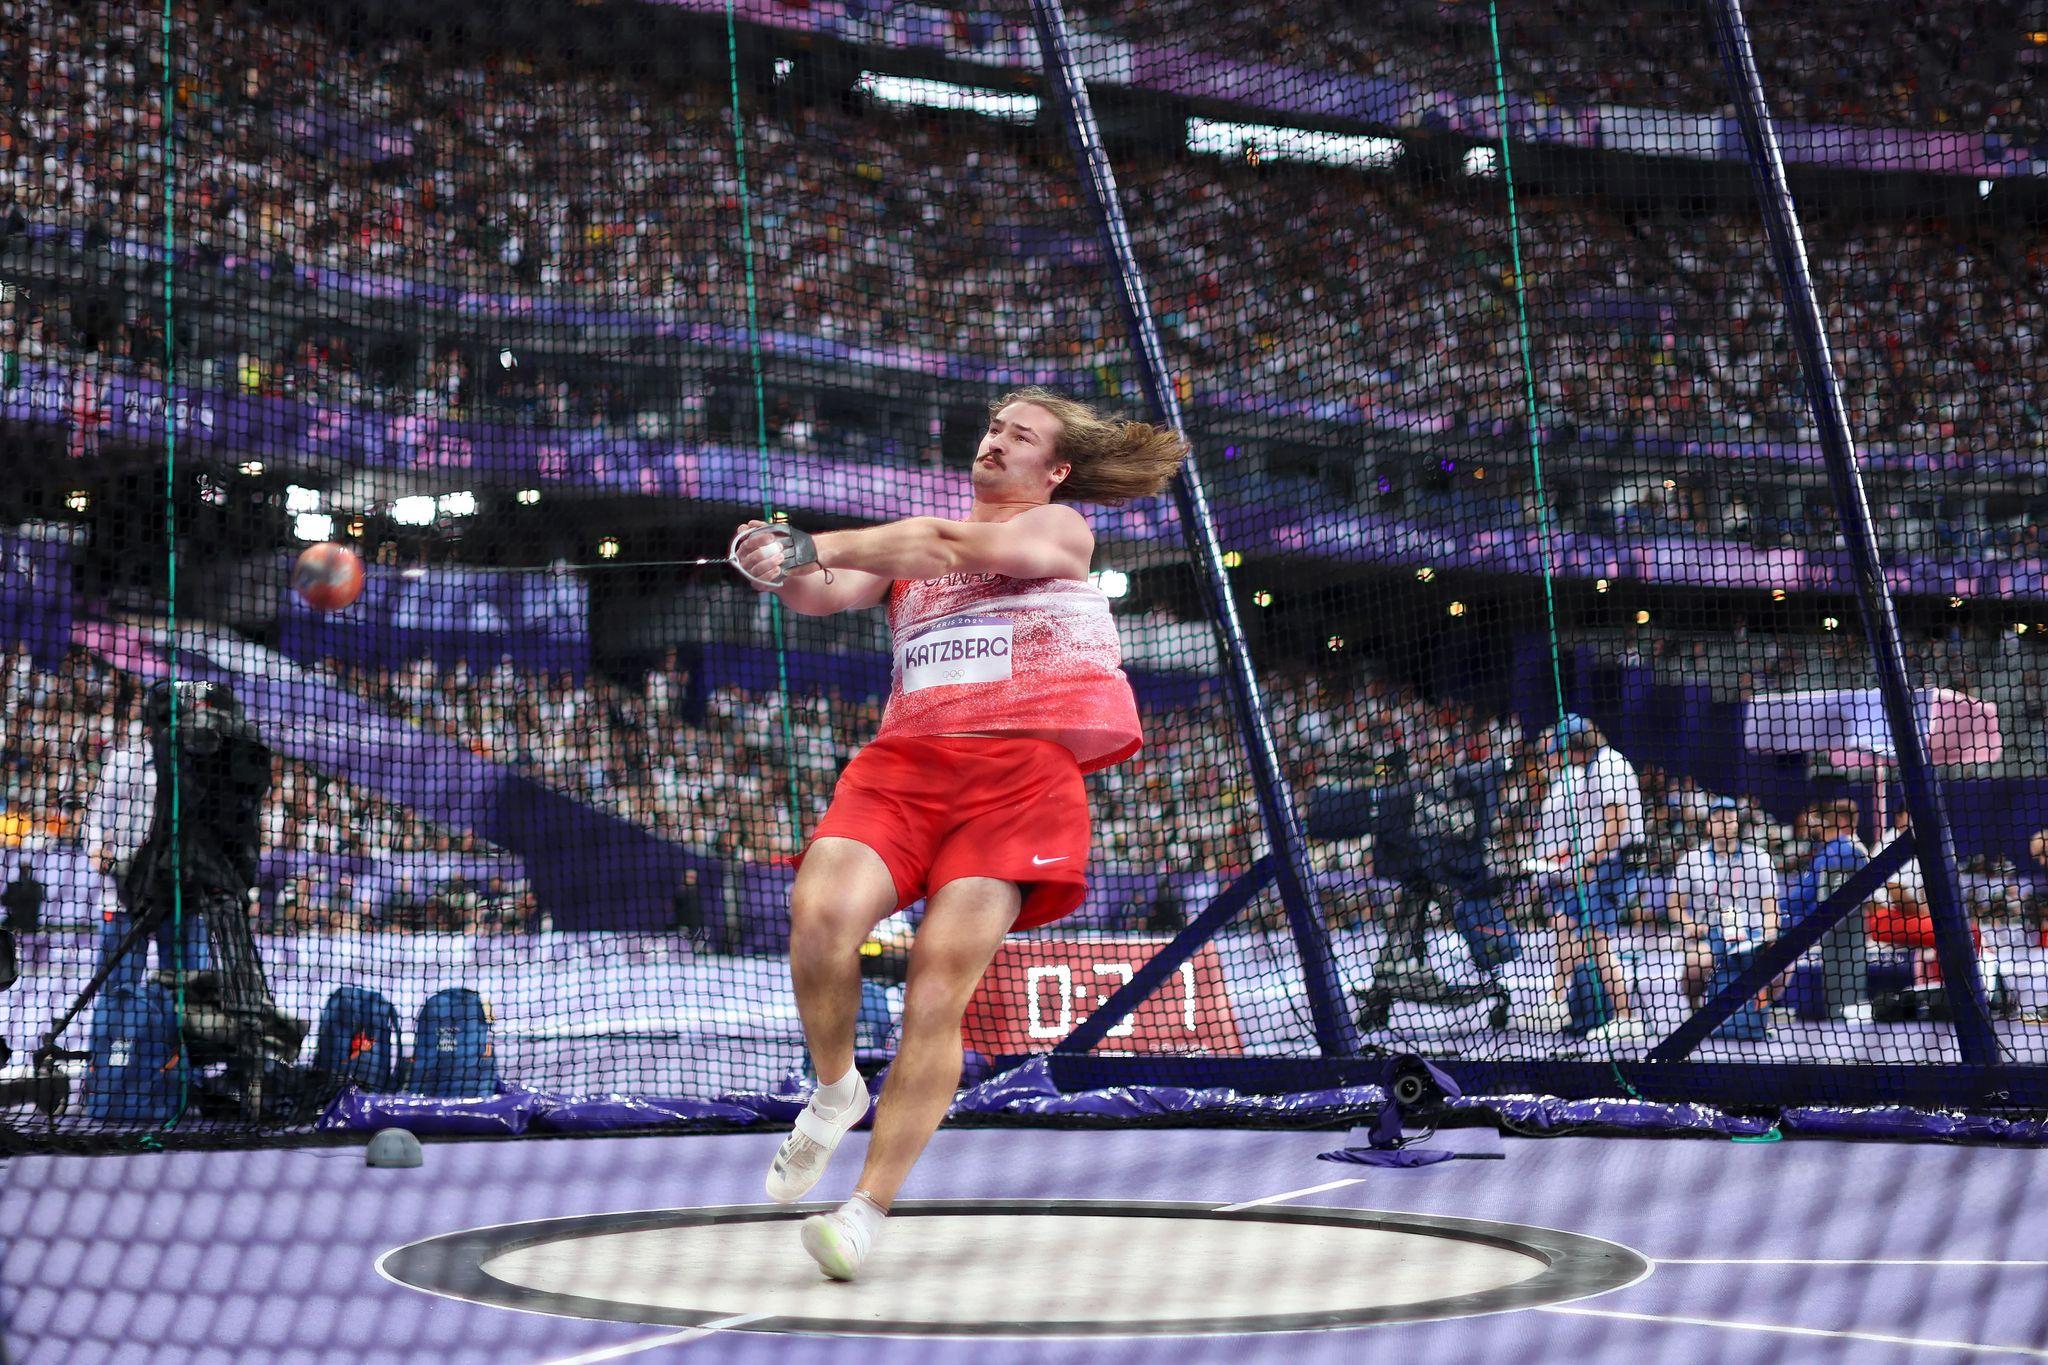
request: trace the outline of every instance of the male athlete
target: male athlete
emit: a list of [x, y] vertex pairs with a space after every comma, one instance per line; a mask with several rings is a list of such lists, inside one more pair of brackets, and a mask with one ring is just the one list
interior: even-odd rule
[[1116, 504], [1163, 490], [1187, 452], [1177, 432], [1102, 417], [1084, 403], [1028, 388], [997, 401], [972, 468], [972, 507], [964, 520], [924, 517], [812, 537], [792, 528], [749, 521], [734, 540], [733, 562], [753, 583], [809, 616], [886, 604], [895, 653], [890, 695], [878, 736], [849, 763], [801, 861], [792, 900], [791, 961], [794, 988], [819, 1083], [766, 1177], [772, 1199], [793, 1203], [814, 1187], [838, 1142], [869, 1111], [869, 1094], [853, 1063], [861, 943], [880, 920], [923, 897], [927, 908], [911, 949], [900, 1041], [853, 1198], [802, 1225], [802, 1245], [830, 1277], [855, 1277], [901, 1184], [953, 1101], [962, 1068], [962, 1013], [1007, 932], [1047, 925], [1081, 905], [1091, 833], [1082, 774], [1129, 758], [1142, 744], [1139, 722], [1106, 598], [1088, 581], [1094, 536], [1070, 500]]

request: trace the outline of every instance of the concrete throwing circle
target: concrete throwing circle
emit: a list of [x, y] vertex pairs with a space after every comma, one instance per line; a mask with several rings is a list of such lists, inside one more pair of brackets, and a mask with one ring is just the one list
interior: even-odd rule
[[1221, 1213], [1211, 1204], [1063, 1201], [906, 1201], [898, 1205], [857, 1284], [826, 1280], [798, 1245], [797, 1223], [829, 1205], [754, 1205], [590, 1215], [455, 1232], [394, 1249], [379, 1260], [379, 1270], [395, 1282], [454, 1298], [561, 1316], [679, 1326], [750, 1317], [734, 1331], [902, 1336], [1069, 1336], [1233, 1334], [1321, 1329], [1477, 1315], [1562, 1302], [1617, 1289], [1648, 1274], [1650, 1262], [1627, 1247], [1583, 1235], [1516, 1224], [1391, 1212], [1266, 1206]]

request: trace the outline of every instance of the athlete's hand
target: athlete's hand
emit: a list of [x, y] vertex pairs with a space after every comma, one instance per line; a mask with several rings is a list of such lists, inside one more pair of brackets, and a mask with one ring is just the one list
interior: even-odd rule
[[794, 578], [817, 572], [820, 566], [813, 561], [790, 569], [785, 567], [786, 541], [778, 536], [758, 533], [775, 529], [768, 522], [751, 520], [740, 525], [733, 544], [732, 558], [734, 564], [758, 591], [771, 591]]

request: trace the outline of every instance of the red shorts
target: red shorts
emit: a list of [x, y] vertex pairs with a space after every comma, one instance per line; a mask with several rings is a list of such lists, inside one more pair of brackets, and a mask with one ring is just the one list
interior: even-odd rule
[[1019, 884], [1025, 896], [1013, 930], [1042, 926], [1070, 913], [1082, 904], [1091, 834], [1087, 798], [1079, 766], [1069, 749], [1035, 737], [890, 737], [869, 744], [842, 770], [829, 809], [811, 836], [849, 838], [875, 850], [892, 875], [901, 909], [961, 877], [991, 877]]

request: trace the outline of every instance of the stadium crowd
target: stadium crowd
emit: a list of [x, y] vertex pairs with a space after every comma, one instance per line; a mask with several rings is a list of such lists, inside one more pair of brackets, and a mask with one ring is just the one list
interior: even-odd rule
[[[1094, 277], [1066, 269], [1084, 214], [1065, 164], [986, 122], [761, 98], [745, 110], [752, 247], [741, 232], [726, 89], [662, 84], [649, 73], [551, 65], [523, 54], [464, 58], [362, 46], [307, 18], [187, 4], [177, 32], [203, 60], [181, 67], [180, 179], [170, 226], [197, 269], [310, 271], [299, 325], [270, 332], [233, 309], [186, 318], [184, 370], [219, 388], [435, 415], [469, 415], [634, 433], [647, 413], [703, 401], [633, 364], [629, 337], [593, 333], [603, 365], [570, 372], [496, 365], [456, 344], [377, 334], [333, 288], [339, 274], [736, 325], [744, 322], [749, 258], [763, 327], [852, 345], [1063, 365], [1116, 392], [1127, 381], [1118, 315]], [[1197, 397], [1310, 404], [1391, 425], [1423, 412], [1483, 431], [1520, 421], [1524, 408], [1507, 217], [1489, 198], [1377, 176], [1190, 158], [1122, 173], [1168, 345]], [[1654, 437], [1807, 436], [1794, 356], [1782, 340], [1767, 242], [1749, 215], [1651, 216], [1550, 196], [1525, 214], [1521, 247], [1535, 325], [1537, 403], [1546, 425]], [[1938, 223], [1823, 219], [1809, 226], [1851, 409], [1865, 440], [1907, 442], [1955, 465], [1983, 452], [2048, 449], [2048, 415], [2028, 381], [2032, 349], [2048, 324], [2048, 257], [2019, 239], [1969, 237]], [[104, 24], [54, 0], [0, 3], [17, 102], [0, 120], [0, 238], [50, 227], [145, 243], [164, 234], [154, 27], [129, 14]], [[102, 364], [160, 372], [162, 327], [151, 303], [120, 311], [18, 292], [0, 305], [0, 346], [28, 360], [98, 354]]]
[[[787, 858], [826, 806], [840, 767], [881, 722], [880, 701], [831, 691], [790, 697], [732, 687], [698, 688], [673, 653], [632, 677], [521, 674], [505, 662], [495, 669], [439, 668], [423, 658], [402, 669], [349, 670], [331, 661], [323, 666], [342, 682], [403, 717], [460, 740], [553, 786], [711, 856], [746, 862]], [[1417, 780], [1489, 760], [1517, 765], [1509, 816], [1502, 821], [1502, 866], [1541, 855], [1530, 818], [1543, 786], [1533, 742], [1515, 721], [1456, 701], [1437, 701], [1373, 673], [1290, 668], [1269, 673], [1265, 684], [1282, 753], [1297, 790], [1366, 779], [1394, 753]], [[1144, 708], [1147, 747], [1136, 760], [1092, 777], [1096, 839], [1093, 856], [1104, 868], [1173, 869], [1229, 877], [1242, 872], [1256, 855], [1257, 805], [1240, 746], [1220, 701], [1194, 706]], [[1636, 632], [1633, 638], [1596, 640], [1612, 660], [1727, 683], [1731, 695], [1746, 696], [1799, 677], [1855, 685], [1858, 643], [1846, 633], [1822, 637], [1751, 636], [1739, 627], [1733, 637]], [[1644, 770], [1652, 846], [1674, 857], [1648, 859], [1654, 875], [1695, 839], [1715, 793], [1651, 767]], [[1995, 638], [1958, 634], [1915, 646], [1915, 663], [1938, 681], [1968, 686], [1971, 677], [1939, 671], [1985, 659], [2018, 660]], [[1744, 826], [1785, 868], [1805, 852], [1797, 831], [1743, 797]], [[1331, 870], [1372, 876], [1370, 838], [1325, 849]], [[2039, 704], [2012, 708], [2007, 732], [2043, 729]], [[1645, 890], [1642, 913], [1662, 919], [1662, 899]]]
[[[736, 178], [728, 90], [531, 56], [371, 46], [308, 9], [174, 4], [177, 184], [168, 227], [200, 271], [303, 272], [284, 334], [201, 315], [180, 325], [190, 365], [213, 387], [341, 405], [637, 432], [645, 406], [702, 401], [635, 370], [630, 338], [592, 331], [607, 374], [499, 366], [439, 339], [408, 348], [361, 319], [337, 276], [385, 277], [437, 290], [589, 304], [669, 322], [743, 319], [750, 264], [765, 327], [864, 347], [1059, 364], [1123, 385], [1121, 325], [1092, 273], [1071, 270], [1085, 216], [1065, 161], [984, 122], [750, 93], [743, 119], [751, 179]], [[1399, 425], [1418, 412], [1481, 432], [1511, 427], [1524, 412], [1512, 247], [1502, 206], [1451, 183], [1285, 167], [1248, 157], [1126, 167], [1123, 178], [1165, 335], [1198, 401], [1231, 392]], [[1810, 436], [1765, 239], [1745, 214], [1659, 216], [1551, 195], [1531, 205], [1520, 246], [1536, 335], [1535, 401], [1549, 429], [1655, 438]], [[421, 664], [346, 681], [388, 706], [664, 835], [731, 857], [785, 856], [822, 806], [849, 740], [877, 721], [872, 702], [823, 695], [781, 705], [726, 688], [682, 706], [690, 684], [671, 666], [660, 703], [650, 679], [522, 678]], [[2048, 453], [2034, 348], [2048, 325], [2048, 257], [2035, 242], [1925, 222], [1823, 217], [1809, 225], [1847, 399], [1865, 440], [1911, 444], [1937, 472], [1994, 452]], [[158, 16], [54, 0], [0, 0], [0, 76], [14, 97], [0, 117], [0, 271], [42, 230], [76, 231], [87, 244], [160, 241], [166, 231]], [[1770, 84], [1800, 116], [2021, 133], [2044, 126], [2009, 5], [1916, 8], [1898, 25], [1765, 0], [1752, 8]], [[1209, 43], [1235, 54], [1458, 82], [1483, 66], [1482, 6], [1095, 0], [1083, 12], [1117, 31]], [[1151, 715], [1155, 761], [1101, 780], [1103, 856], [1225, 872], [1245, 862], [1246, 794], [1220, 717], [1200, 710]], [[1513, 78], [1555, 101], [1716, 108], [1711, 46], [1663, 11], [1569, 0], [1536, 22], [1508, 16]], [[134, 681], [81, 656], [45, 673], [10, 655], [3, 816], [23, 832], [61, 833], [111, 747], [137, 727]], [[1500, 721], [1434, 709], [1382, 682], [1329, 698], [1308, 678], [1279, 694], [1303, 779], [1377, 725], [1413, 753], [1508, 751]], [[163, 318], [144, 306], [10, 285], [0, 289], [0, 352], [11, 361], [85, 363], [162, 377]], [[1620, 473], [1572, 509], [1579, 528], [1748, 536], [1759, 546], [1831, 544], [1832, 520], [1814, 504], [1768, 509]], [[323, 855], [469, 851], [462, 839], [331, 778], [281, 763], [270, 812], [278, 848]], [[1887, 532], [1994, 557], [2040, 557], [2040, 525], [2024, 516], [1993, 526], [1968, 510], [1887, 518]], [[1496, 485], [1482, 498], [1468, 486], [1434, 506], [1442, 519], [1527, 524], [1531, 508]], [[294, 885], [280, 914], [317, 916], [350, 893]], [[774, 431], [794, 449], [838, 448], [793, 412]], [[1939, 647], [1925, 663], [1970, 680], [1974, 643]], [[1758, 666], [1776, 678], [1805, 669], [1801, 645]], [[796, 775], [771, 775], [788, 725]], [[1987, 647], [2031, 656], [2033, 642], [2001, 637]], [[743, 188], [755, 241], [737, 230]]]
[[[403, 668], [350, 668], [329, 659], [322, 671], [400, 717], [466, 743], [484, 756], [515, 765], [545, 783], [709, 855], [751, 861], [787, 858], [798, 849], [798, 823], [807, 829], [823, 813], [842, 765], [881, 724], [881, 700], [829, 691], [791, 696], [787, 709], [776, 694], [723, 685], [693, 693], [691, 675], [672, 652], [637, 677], [520, 673], [507, 662], [488, 670], [418, 659]], [[1138, 760], [1095, 777], [1097, 857], [1106, 864], [1234, 874], [1249, 864], [1257, 812], [1240, 751], [1219, 701], [1197, 706], [1144, 707], [1147, 746]], [[1373, 682], [1353, 697], [1309, 674], [1296, 683], [1276, 683], [1275, 712], [1296, 782], [1307, 785], [1323, 770], [1391, 734], [1414, 737], [1434, 757], [1463, 752], [1465, 727], [1507, 745], [1505, 721], [1479, 722], [1462, 708], [1427, 706], [1412, 692]]]
[[[1869, 2], [1820, 11], [1794, 0], [1759, 0], [1744, 6], [1762, 78], [1778, 117], [1867, 126], [1933, 128], [2033, 139], [2048, 127], [2038, 85], [2039, 64], [2020, 5], [2005, 3], [1883, 5]], [[1479, 0], [1288, 0], [1078, 0], [1073, 7], [1091, 27], [1108, 34], [1156, 40], [1245, 60], [1395, 79], [1453, 94], [1490, 96], [1494, 87], [1488, 5]], [[1499, 15], [1505, 74], [1510, 90], [1548, 104], [1584, 108], [1608, 104], [1717, 113], [1730, 101], [1705, 9], [1675, 0], [1620, 6], [1609, 0], [1558, 0], [1539, 7], [1502, 7]]]
[[[374, 897], [358, 869], [397, 860], [431, 869], [434, 860], [407, 855], [464, 855], [469, 866], [485, 866], [498, 851], [471, 833], [439, 826], [402, 804], [378, 797], [345, 779], [277, 753], [262, 817], [265, 848], [282, 870], [282, 880], [265, 899], [262, 925], [289, 932], [320, 926], [510, 930], [530, 911], [532, 893], [509, 861], [500, 873], [424, 879], [399, 874], [398, 895]], [[147, 764], [143, 682], [82, 648], [72, 648], [51, 666], [40, 666], [25, 644], [18, 643], [0, 657], [0, 846], [20, 850], [30, 866], [54, 845], [73, 844], [96, 870], [109, 873], [142, 842], [151, 812], [146, 790], [134, 801], [113, 800], [103, 784], [128, 781]], [[74, 920], [105, 907], [68, 906], [63, 911]]]
[[[325, 677], [568, 794], [729, 864], [787, 859], [824, 809], [842, 763], [880, 724], [879, 701], [827, 692], [793, 696], [697, 684], [673, 651], [631, 677], [436, 666], [424, 659], [397, 670], [351, 670], [327, 660]], [[266, 848], [282, 871], [258, 914], [272, 932], [355, 930], [515, 932], [535, 926], [533, 897], [515, 865], [471, 833], [443, 828], [334, 776], [279, 756], [265, 813]], [[1428, 785], [1472, 764], [1494, 764], [1505, 774], [1489, 859], [1503, 871], [1555, 853], [1539, 846], [1546, 775], [1538, 740], [1512, 719], [1461, 702], [1430, 699], [1365, 667], [1282, 666], [1265, 679], [1276, 736], [1297, 791], [1407, 779]], [[1168, 869], [1228, 880], [1261, 853], [1255, 797], [1235, 734], [1219, 703], [1144, 709], [1148, 746], [1136, 761], [1091, 777], [1099, 873], [1130, 873], [1132, 927], [1160, 924], [1150, 873]], [[134, 677], [77, 648], [46, 669], [17, 645], [0, 664], [0, 842], [33, 858], [58, 843], [95, 839], [90, 806], [116, 749], [142, 744], [141, 689]], [[1732, 635], [1690, 637], [1650, 632], [1592, 640], [1614, 662], [1727, 679], [1740, 696], [1795, 676], [1819, 682], [1855, 665], [1849, 637], [1751, 637], [1739, 625]], [[1627, 918], [1652, 930], [1677, 926], [1671, 893], [1681, 860], [1699, 841], [1718, 796], [1692, 778], [1641, 768], [1645, 824], [1640, 859], [1624, 891]], [[1373, 833], [1315, 844], [1334, 928], [1376, 920], [1402, 874], [1379, 864]], [[1980, 858], [1966, 868], [1965, 888], [1978, 919], [2023, 925], [2030, 937], [2048, 928], [2048, 888], [2006, 860]], [[1748, 797], [1736, 798], [1743, 836], [1789, 878], [1814, 854], [1812, 820], [1783, 822]], [[1916, 647], [1915, 666], [1933, 670], [2039, 663], [2031, 643], [2023, 660], [2004, 639], [1958, 632]], [[1526, 925], [1541, 917], [1540, 888], [1508, 876], [1513, 913]], [[2044, 729], [2039, 702], [2009, 711], [2008, 728]], [[1258, 927], [1281, 930], [1278, 907], [1268, 907]]]

